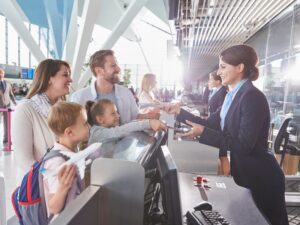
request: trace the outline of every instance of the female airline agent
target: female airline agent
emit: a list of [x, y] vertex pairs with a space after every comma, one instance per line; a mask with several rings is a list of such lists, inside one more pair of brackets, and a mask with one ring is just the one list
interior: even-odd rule
[[182, 135], [194, 137], [200, 136], [199, 141], [202, 143], [217, 147], [230, 152], [231, 158], [231, 173], [236, 183], [249, 189], [257, 206], [269, 221], [274, 225], [288, 225], [288, 220], [286, 211], [284, 193], [285, 189], [284, 176], [273, 154], [268, 151], [267, 141], [270, 119], [269, 109], [267, 101], [263, 93], [253, 86], [252, 82], [258, 78], [259, 73], [256, 66], [258, 59], [254, 49], [246, 45], [237, 45], [228, 48], [220, 54], [219, 71], [221, 77], [224, 85], [229, 85], [229, 91], [220, 110], [213, 114], [206, 120], [193, 116], [186, 111], [182, 110], [179, 106], [170, 106], [165, 110], [178, 113], [177, 120], [184, 122], [192, 126], [191, 131]]
[[210, 114], [211, 114], [217, 111], [222, 105], [224, 100], [227, 93], [227, 91], [226, 87], [222, 85], [222, 81], [221, 77], [217, 74], [217, 70], [209, 74], [209, 79], [208, 84], [211, 90], [212, 89], [213, 90], [209, 97], [208, 104], [208, 109]]
[[[208, 82], [209, 88], [213, 90], [209, 97], [208, 103], [209, 115], [216, 112], [222, 105], [224, 101], [227, 91], [226, 87], [222, 85], [222, 78], [218, 75], [217, 71], [214, 71], [209, 74], [209, 80]], [[227, 151], [221, 151], [220, 149], [219, 154], [218, 175], [230, 175], [230, 167], [229, 160], [227, 155]]]

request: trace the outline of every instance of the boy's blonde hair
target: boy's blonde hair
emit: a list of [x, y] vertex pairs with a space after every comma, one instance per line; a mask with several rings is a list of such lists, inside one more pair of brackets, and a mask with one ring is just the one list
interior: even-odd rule
[[67, 128], [75, 124], [77, 119], [80, 114], [84, 109], [81, 105], [77, 103], [60, 101], [53, 105], [51, 108], [47, 119], [48, 125], [55, 135], [59, 136], [63, 134], [66, 128]]

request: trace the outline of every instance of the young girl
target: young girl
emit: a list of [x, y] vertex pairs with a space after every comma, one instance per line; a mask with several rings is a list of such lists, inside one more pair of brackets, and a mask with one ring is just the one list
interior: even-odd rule
[[147, 129], [151, 129], [155, 131], [166, 129], [166, 125], [160, 121], [154, 119], [133, 121], [123, 125], [119, 126], [119, 121], [120, 117], [117, 111], [116, 107], [113, 102], [107, 99], [103, 99], [96, 102], [89, 101], [86, 103], [86, 107], [88, 114], [88, 123], [92, 126], [90, 130], [89, 145], [98, 142], [106, 143], [116, 141], [120, 138], [125, 136], [132, 132], [137, 131], [141, 131]]
[[[76, 154], [77, 150], [77, 145], [82, 141], [87, 140], [89, 131], [89, 126], [87, 122], [86, 113], [83, 107], [77, 103], [63, 102], [57, 102], [51, 109], [48, 116], [48, 125], [53, 132], [58, 138], [58, 142], [55, 143], [51, 151], [59, 151], [63, 154], [65, 152], [70, 156], [70, 152]], [[82, 192], [84, 186], [83, 182], [77, 172], [77, 168], [73, 163], [61, 169], [57, 176], [51, 177], [43, 178], [45, 197], [47, 207], [48, 215], [52, 215], [59, 214], [64, 208], [68, 204]], [[44, 168], [50, 170], [54, 170], [66, 161], [61, 157], [56, 157], [48, 160], [44, 163]]]

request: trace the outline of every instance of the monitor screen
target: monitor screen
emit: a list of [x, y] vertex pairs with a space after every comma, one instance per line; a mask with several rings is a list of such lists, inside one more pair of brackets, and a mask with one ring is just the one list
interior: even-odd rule
[[159, 131], [154, 134], [155, 141], [154, 145], [153, 143], [150, 150], [149, 148], [148, 154], [144, 155], [144, 156], [142, 160], [142, 165], [144, 166], [145, 170], [156, 168], [156, 163], [157, 153], [161, 146], [166, 144], [168, 137], [168, 133], [164, 131]]
[[167, 146], [162, 146], [160, 151], [158, 151], [157, 164], [157, 169], [158, 169], [161, 182], [161, 189], [162, 203], [164, 211], [166, 218], [166, 224], [171, 225], [182, 225], [181, 205], [178, 179], [177, 168], [175, 163], [171, 155]]

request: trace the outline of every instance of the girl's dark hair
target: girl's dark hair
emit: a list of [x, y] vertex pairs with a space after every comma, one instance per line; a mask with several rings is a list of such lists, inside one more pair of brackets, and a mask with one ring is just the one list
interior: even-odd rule
[[223, 61], [231, 65], [236, 66], [240, 64], [244, 64], [244, 77], [242, 78], [246, 78], [252, 81], [258, 80], [257, 79], [259, 75], [259, 71], [256, 65], [257, 65], [258, 61], [258, 57], [254, 49], [251, 47], [247, 45], [236, 45], [228, 48], [221, 52], [220, 57]]
[[217, 74], [217, 70], [212, 72], [208, 75], [210, 76], [216, 81], [220, 81], [222, 84], [222, 78]]
[[51, 59], [46, 59], [39, 63], [39, 64], [35, 72], [34, 78], [29, 91], [26, 97], [26, 98], [31, 99], [34, 95], [44, 93], [47, 89], [49, 85], [50, 78], [55, 76], [56, 74], [60, 69], [62, 65], [66, 66], [70, 71], [70, 67], [69, 65], [66, 61]]
[[95, 125], [99, 125], [98, 124], [96, 117], [100, 115], [100, 116], [104, 114], [106, 106], [109, 105], [113, 104], [113, 102], [111, 100], [107, 99], [102, 99], [96, 102], [92, 101], [87, 101], [85, 107], [87, 112], [88, 122], [91, 126]]

